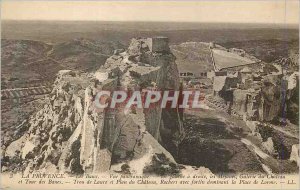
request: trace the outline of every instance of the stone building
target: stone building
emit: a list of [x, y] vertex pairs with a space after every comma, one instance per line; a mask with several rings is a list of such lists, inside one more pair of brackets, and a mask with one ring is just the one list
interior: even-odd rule
[[170, 51], [169, 46], [169, 39], [166, 37], [152, 37], [154, 38], [149, 38], [147, 39], [149, 48], [151, 52], [168, 52]]
[[245, 57], [246, 59], [229, 54], [222, 50], [213, 49], [214, 64], [216, 69], [213, 73], [209, 73], [209, 77], [213, 78], [213, 85], [214, 95], [222, 98], [229, 105], [228, 112], [234, 111], [238, 115], [246, 119], [264, 121], [270, 121], [274, 120], [289, 108], [291, 96], [295, 91], [288, 89], [296, 89], [295, 87], [298, 79], [296, 74], [288, 74], [285, 78], [280, 72], [280, 68], [273, 65], [259, 62], [254, 59], [249, 60], [249, 56]]

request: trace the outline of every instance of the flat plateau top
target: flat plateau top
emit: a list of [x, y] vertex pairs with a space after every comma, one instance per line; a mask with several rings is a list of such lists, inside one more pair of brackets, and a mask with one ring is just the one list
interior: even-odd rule
[[220, 49], [212, 49], [213, 54], [216, 67], [218, 70], [226, 68], [234, 67], [251, 64], [255, 63], [257, 62], [246, 57], [243, 57], [235, 53], [228, 52]]

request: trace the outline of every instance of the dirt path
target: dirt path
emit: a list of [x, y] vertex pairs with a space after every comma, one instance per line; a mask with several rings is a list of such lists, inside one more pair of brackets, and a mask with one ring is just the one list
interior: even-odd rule
[[213, 173], [223, 172], [243, 173], [256, 172], [263, 173], [265, 172], [260, 161], [256, 154], [251, 151], [241, 140], [239, 136], [235, 134], [233, 127], [229, 123], [225, 122], [225, 118], [217, 114], [216, 110], [211, 110], [199, 109], [193, 111], [189, 110], [185, 112], [185, 125], [186, 137], [181, 148], [180, 153], [182, 156], [181, 163], [191, 165], [208, 167]]
[[[295, 165], [288, 160], [280, 160], [276, 159], [269, 155], [257, 145], [257, 143], [253, 137], [248, 135], [251, 132], [244, 121], [238, 119], [221, 111], [215, 110], [210, 110], [201, 109], [192, 111], [187, 109], [186, 113], [197, 117], [197, 119], [209, 128], [212, 124], [205, 121], [215, 121], [212, 123], [220, 128], [219, 131], [223, 127], [230, 133], [240, 141], [244, 146], [248, 148], [248, 149], [257, 160], [260, 164], [263, 169], [266, 173], [288, 173], [295, 172], [297, 168]], [[235, 142], [236, 146], [240, 143]], [[244, 160], [238, 160], [242, 162]], [[222, 138], [224, 137], [219, 137]]]

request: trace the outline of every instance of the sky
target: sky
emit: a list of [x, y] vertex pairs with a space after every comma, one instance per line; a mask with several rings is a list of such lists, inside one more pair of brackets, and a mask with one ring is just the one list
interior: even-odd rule
[[282, 23], [295, 24], [299, 23], [299, 0], [220, 0], [204, 1], [200, 0], [196, 1], [174, 1], [170, 0], [160, 1], [157, 0], [153, 1], [103, 1], [58, 1], [60, 0], [53, 1], [49, 0], [43, 1], [32, 1], [2, 0], [1, 5], [1, 19], [6, 20], [89, 20], [112, 21], [157, 21], [200, 22], [216, 22], [239, 23]]

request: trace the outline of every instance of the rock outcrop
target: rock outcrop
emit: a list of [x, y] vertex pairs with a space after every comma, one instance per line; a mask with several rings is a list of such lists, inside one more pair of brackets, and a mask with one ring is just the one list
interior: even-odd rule
[[[300, 75], [296, 72], [283, 75], [279, 73], [274, 73], [248, 72], [245, 67], [242, 71], [237, 72], [237, 76], [233, 75], [218, 76], [214, 76], [213, 82], [214, 95], [219, 96], [229, 105], [228, 110], [229, 113], [235, 112], [239, 116], [249, 120], [264, 121], [270, 122], [275, 120], [280, 117], [285, 116], [293, 123], [297, 124], [298, 113], [299, 108], [297, 103], [298, 99], [299, 83], [298, 76]], [[269, 66], [266, 65], [263, 69]]]
[[299, 163], [300, 161], [299, 156], [300, 158], [299, 153], [299, 144], [296, 144], [292, 146], [292, 152], [291, 150], [290, 160], [296, 162], [296, 163], [299, 168]]
[[[147, 110], [142, 108], [126, 109], [124, 107], [99, 109], [95, 104], [97, 93], [102, 90], [112, 91], [122, 89], [128, 92], [135, 90], [146, 91], [154, 87], [160, 90], [179, 90], [179, 77], [174, 55], [170, 52], [165, 38], [159, 38], [154, 40], [142, 39], [133, 39], [127, 51], [119, 51], [107, 59], [106, 63], [93, 73], [85, 73], [68, 70], [64, 70], [59, 72], [52, 91], [49, 98], [45, 99], [44, 107], [40, 110], [27, 121], [29, 130], [20, 138], [12, 143], [5, 149], [5, 162], [18, 161], [18, 165], [6, 164], [17, 168], [20, 164], [26, 167], [26, 171], [43, 170], [50, 172], [64, 172], [76, 174], [87, 173], [97, 173], [109, 171], [112, 164], [120, 163], [141, 158], [151, 151], [152, 156], [163, 155], [168, 161], [176, 164], [174, 157], [176, 158], [178, 146], [184, 135], [181, 116], [177, 108], [172, 109], [156, 107]], [[160, 48], [159, 39], [164, 39]]]

